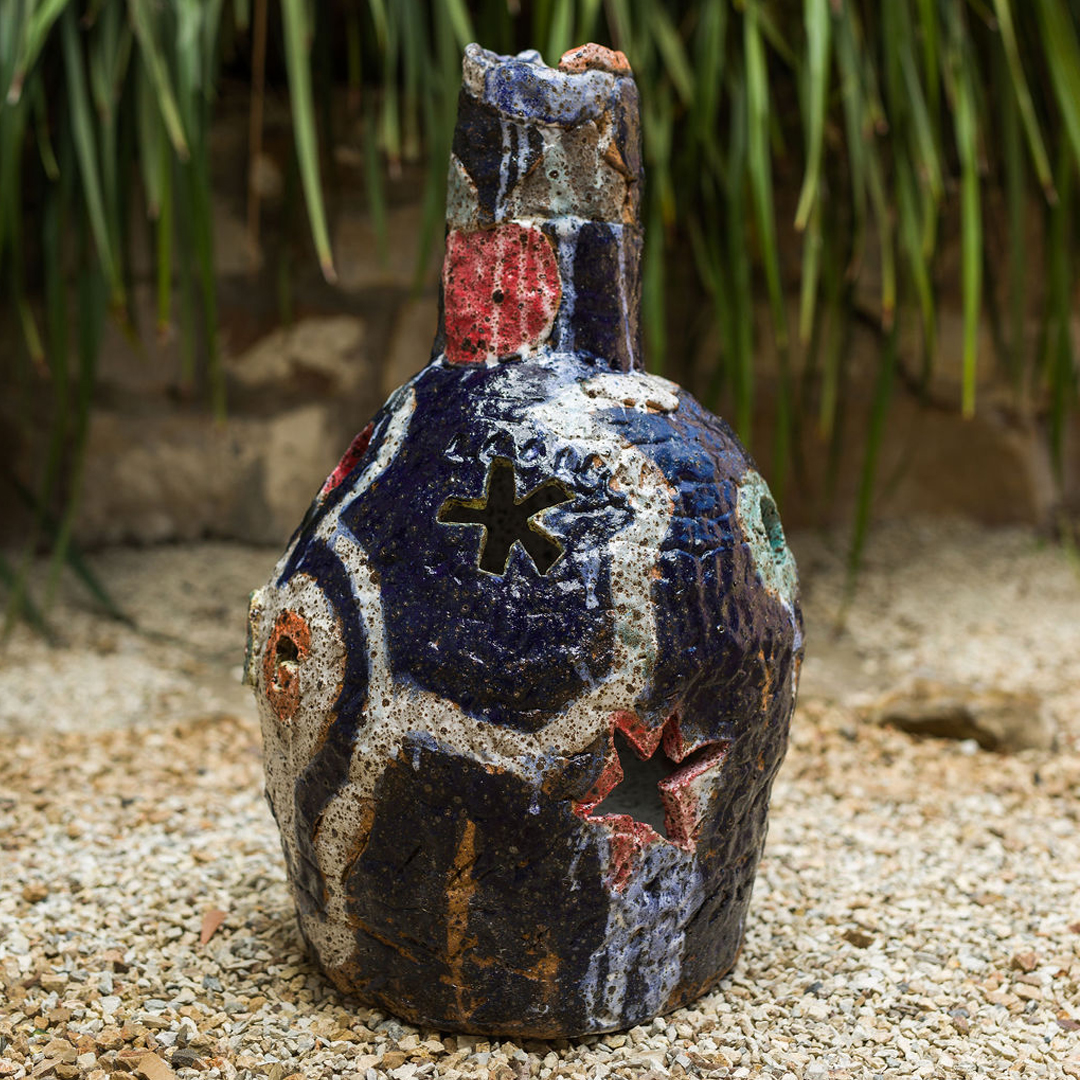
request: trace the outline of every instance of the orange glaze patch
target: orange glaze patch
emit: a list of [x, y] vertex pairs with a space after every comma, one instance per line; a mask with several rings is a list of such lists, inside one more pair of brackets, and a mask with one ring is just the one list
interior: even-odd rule
[[281, 613], [276, 620], [265, 647], [263, 661], [263, 679], [265, 692], [272, 708], [280, 721], [286, 723], [290, 721], [298, 709], [300, 697], [300, 667], [310, 652], [310, 629], [305, 619], [295, 611], [289, 610]]
[[447, 883], [447, 932], [446, 951], [450, 982], [454, 990], [457, 1015], [462, 1021], [467, 1020], [471, 1010], [466, 1005], [465, 999], [467, 988], [464, 972], [464, 963], [469, 946], [473, 943], [466, 938], [469, 915], [469, 904], [476, 887], [472, 872], [476, 857], [475, 841], [476, 825], [472, 820], [466, 820]]
[[589, 43], [564, 51], [559, 62], [558, 69], [566, 73], [577, 74], [590, 70], [599, 70], [618, 75], [631, 75], [632, 71], [626, 55], [621, 51], [608, 48], [595, 43]]

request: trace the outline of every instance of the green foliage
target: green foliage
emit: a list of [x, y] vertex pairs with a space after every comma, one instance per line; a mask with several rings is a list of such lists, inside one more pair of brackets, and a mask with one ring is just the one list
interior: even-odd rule
[[[319, 157], [330, 141], [320, 100], [336, 82], [363, 97], [367, 188], [381, 246], [386, 245], [384, 173], [406, 160], [428, 162], [421, 266], [438, 231], [463, 46], [471, 40], [505, 53], [538, 42], [550, 64], [573, 44], [598, 39], [628, 53], [641, 86], [647, 171], [644, 315], [652, 368], [663, 371], [666, 339], [665, 271], [673, 254], [687, 252], [718, 329], [718, 347], [705, 397], [728, 398], [739, 433], [753, 445], [754, 359], [765, 332], [780, 363], [772, 483], [779, 495], [800, 443], [800, 418], [837, 448], [846, 388], [848, 326], [860, 274], [881, 282], [875, 314], [883, 332], [853, 547], [856, 559], [865, 536], [903, 325], [919, 327], [927, 376], [934, 365], [944, 237], [957, 221], [964, 328], [961, 411], [975, 411], [979, 365], [1002, 364], [1030, 415], [1045, 422], [1057, 456], [1077, 391], [1075, 344], [1069, 326], [1077, 295], [1075, 204], [1080, 153], [1080, 13], [1070, 0], [623, 0], [370, 0], [336, 4], [279, 0], [280, 48], [292, 100], [297, 167], [324, 276], [334, 276]], [[48, 452], [32, 495], [34, 522], [20, 567], [2, 564], [9, 616], [45, 617], [26, 596], [26, 566], [43, 542], [55, 549], [53, 579], [68, 559], [102, 320], [112, 318], [129, 332], [130, 207], [150, 218], [156, 258], [159, 333], [170, 328], [175, 287], [189, 379], [200, 377], [219, 416], [226, 407], [216, 345], [208, 143], [223, 38], [251, 59], [253, 99], [260, 109], [267, 48], [266, 0], [6, 0], [0, 4], [0, 294], [23, 338], [2, 360], [8, 384], [26, 386], [43, 373], [50, 391]], [[1032, 207], [1042, 206], [1045, 265], [1032, 265], [1028, 249]], [[996, 325], [997, 356], [978, 355], [978, 323], [987, 311]], [[795, 181], [797, 206], [782, 215], [777, 208], [777, 175]], [[785, 281], [800, 279], [797, 328], [788, 332]], [[795, 393], [793, 349], [813, 376], [813, 393]], [[1043, 322], [1037, 350], [1025, 348], [1024, 325], [1033, 311]], [[802, 244], [796, 274], [784, 262], [792, 225]], [[999, 275], [987, 242], [1003, 230], [1005, 258]], [[755, 326], [753, 298], [767, 298], [771, 327]], [[261, 115], [253, 105], [252, 154], [261, 139]]]

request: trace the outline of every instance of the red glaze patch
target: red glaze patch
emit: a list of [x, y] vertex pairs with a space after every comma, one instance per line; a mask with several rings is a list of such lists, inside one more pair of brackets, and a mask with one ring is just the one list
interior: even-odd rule
[[609, 734], [609, 744], [604, 766], [592, 788], [584, 798], [573, 805], [574, 814], [587, 818], [596, 807], [624, 778], [622, 767], [613, 742], [613, 736]]
[[374, 425], [372, 420], [360, 433], [356, 435], [333, 471], [327, 478], [320, 491], [320, 497], [325, 496], [339, 485], [353, 469], [366, 452], [370, 442]]
[[613, 717], [614, 727], [622, 731], [631, 745], [637, 757], [641, 760], [649, 760], [660, 743], [665, 731], [664, 725], [651, 729], [647, 728], [634, 712], [617, 712]]
[[710, 774], [721, 766], [729, 747], [727, 742], [689, 746], [684, 743], [680, 729], [678, 715], [674, 714], [660, 727], [648, 729], [633, 711], [617, 711], [609, 717], [609, 739], [602, 770], [590, 791], [572, 806], [573, 812], [580, 817], [603, 825], [610, 833], [611, 873], [609, 882], [618, 892], [626, 887], [637, 855], [648, 845], [664, 839], [653, 827], [627, 814], [594, 815], [594, 811], [625, 777], [614, 742], [615, 730], [622, 731], [639, 760], [649, 760], [663, 743], [663, 754], [671, 765], [682, 763], [693, 750], [700, 751], [657, 784], [659, 796], [664, 809], [666, 841], [684, 850], [695, 850], [701, 808], [711, 783]]
[[674, 762], [680, 763], [690, 754], [708, 744], [705, 739], [700, 738], [696, 741], [688, 741], [681, 729], [679, 717], [675, 712], [665, 723], [663, 730], [663, 748], [666, 755]]
[[649, 824], [635, 820], [631, 815], [607, 815], [594, 820], [600, 820], [610, 831], [610, 846], [612, 869], [611, 885], [617, 891], [622, 891], [626, 886], [631, 875], [636, 857], [648, 845], [662, 839]]
[[445, 356], [453, 364], [479, 363], [529, 352], [540, 346], [550, 334], [561, 299], [561, 285], [556, 257], [551, 241], [538, 229], [507, 222], [492, 229], [473, 231], [453, 230], [448, 234], [443, 272], [446, 341]]
[[310, 653], [310, 629], [305, 619], [296, 612], [290, 610], [280, 613], [267, 641], [263, 659], [263, 679], [265, 691], [270, 704], [281, 723], [288, 723], [298, 709], [300, 696], [300, 666]]
[[707, 782], [705, 778], [713, 769], [719, 767], [727, 753], [728, 744], [721, 743], [706, 747], [692, 761], [658, 783], [660, 796], [665, 812], [665, 826], [668, 840], [680, 848], [691, 850], [695, 847], [700, 805]]

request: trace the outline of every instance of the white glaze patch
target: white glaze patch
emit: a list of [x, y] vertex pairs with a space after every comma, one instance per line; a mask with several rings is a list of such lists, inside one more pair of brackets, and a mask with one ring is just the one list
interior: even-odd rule
[[447, 182], [446, 209], [446, 219], [448, 227], [469, 231], [479, 227], [479, 200], [475, 184], [456, 155], [451, 154]]
[[622, 407], [641, 412], [671, 413], [677, 410], [679, 405], [679, 386], [667, 379], [637, 371], [605, 373], [588, 380], [583, 384], [586, 394], [606, 407]]
[[573, 319], [576, 305], [576, 294], [573, 273], [578, 238], [583, 221], [578, 218], [561, 217], [552, 220], [551, 224], [555, 234], [562, 289], [561, 301], [553, 334], [554, 339], [558, 341], [560, 350], [571, 354], [574, 349]]
[[[274, 807], [280, 829], [283, 846], [287, 848], [291, 864], [296, 866], [295, 806], [293, 788], [295, 779], [313, 758], [334, 717], [332, 710], [339, 691], [346, 660], [338, 619], [324, 593], [312, 577], [298, 572], [280, 589], [267, 587], [259, 591], [253, 604], [265, 609], [267, 599], [272, 599], [270, 618], [263, 620], [265, 628], [249, 666], [249, 679], [254, 687], [260, 715], [266, 771], [266, 788]], [[285, 610], [296, 612], [305, 621], [310, 632], [310, 662], [300, 667], [301, 690], [298, 709], [287, 722], [280, 719], [270, 703], [262, 662], [276, 615]]]

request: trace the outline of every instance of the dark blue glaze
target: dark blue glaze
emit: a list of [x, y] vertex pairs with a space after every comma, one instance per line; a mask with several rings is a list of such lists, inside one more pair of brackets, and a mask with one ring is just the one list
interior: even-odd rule
[[[459, 96], [458, 117], [451, 149], [476, 185], [479, 201], [479, 224], [488, 226], [495, 221], [499, 191], [510, 192], [517, 184], [539, 161], [543, 142], [537, 126], [506, 121], [498, 112], [463, 90]], [[504, 161], [503, 150], [504, 141], [509, 143], [510, 152]]]
[[[608, 567], [597, 553], [629, 520], [624, 497], [608, 489], [606, 468], [578, 460], [577, 452], [525, 418], [525, 407], [551, 393], [570, 373], [538, 365], [506, 365], [493, 369], [430, 368], [414, 384], [417, 402], [408, 440], [378, 482], [343, 508], [342, 522], [359, 540], [380, 576], [391, 666], [394, 676], [452, 699], [480, 720], [532, 731], [544, 725], [592, 682], [607, 675], [612, 661]], [[521, 548], [515, 549], [505, 576], [479, 570], [480, 528], [439, 523], [437, 513], [447, 498], [482, 498], [490, 462], [498, 457], [513, 463], [522, 495], [553, 479], [562, 483], [573, 499], [545, 513], [544, 523], [564, 549], [561, 559], [543, 576]]]

